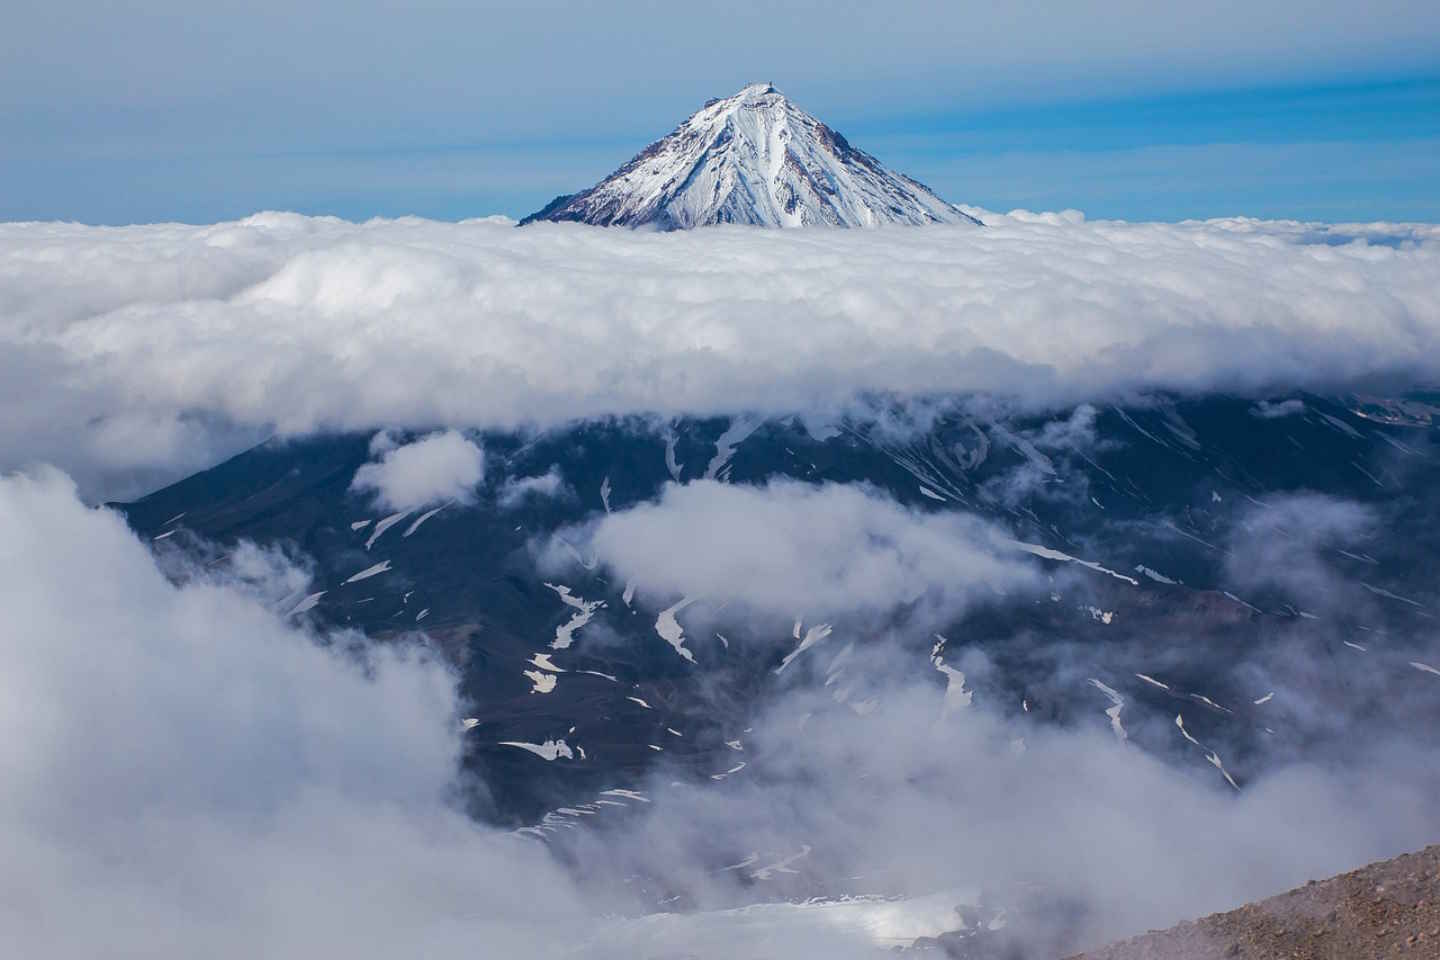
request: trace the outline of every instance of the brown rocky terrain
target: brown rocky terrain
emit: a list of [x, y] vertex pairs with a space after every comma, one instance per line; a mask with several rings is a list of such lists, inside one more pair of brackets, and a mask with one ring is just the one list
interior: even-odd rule
[[1146, 934], [1071, 958], [1075, 960], [1376, 960], [1392, 958], [1440, 959], [1440, 844], [1418, 852], [1383, 861], [1240, 908]]

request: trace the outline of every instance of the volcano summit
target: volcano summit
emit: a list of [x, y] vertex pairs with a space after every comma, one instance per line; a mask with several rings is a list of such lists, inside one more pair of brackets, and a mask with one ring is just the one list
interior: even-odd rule
[[712, 100], [665, 137], [646, 148], [609, 177], [580, 193], [561, 196], [520, 222], [571, 221], [603, 226], [650, 226], [670, 230], [728, 223], [773, 227], [827, 226], [870, 227], [891, 224], [980, 223], [917, 181], [889, 170], [822, 122], [795, 106], [770, 83], [749, 85], [729, 98]]

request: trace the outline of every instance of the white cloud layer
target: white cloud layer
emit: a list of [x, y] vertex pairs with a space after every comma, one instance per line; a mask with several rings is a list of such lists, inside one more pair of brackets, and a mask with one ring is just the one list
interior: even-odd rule
[[[484, 478], [484, 455], [482, 449], [458, 431], [447, 430], [434, 433], [407, 444], [391, 447], [386, 443], [371, 446], [380, 453], [380, 460], [362, 465], [356, 472], [351, 484], [351, 490], [373, 494], [377, 504], [387, 509], [406, 511], [449, 501], [468, 503], [474, 500], [476, 487]], [[377, 439], [388, 438], [383, 432]]]
[[883, 612], [923, 599], [952, 614], [974, 594], [996, 593], [1035, 583], [1035, 574], [1010, 547], [1005, 532], [962, 512], [928, 514], [904, 508], [889, 498], [860, 486], [777, 481], [760, 488], [702, 480], [683, 485], [668, 484], [658, 500], [602, 517], [585, 534], [588, 547], [625, 579], [641, 583], [646, 591], [737, 601], [752, 609], [785, 617], [807, 614], [823, 617], [849, 612]]
[[1087, 222], [1073, 214], [984, 214], [987, 229], [769, 232], [723, 228], [666, 236], [549, 224], [517, 230], [496, 222], [346, 221], [269, 213], [222, 225], [94, 228], [68, 224], [0, 224], [0, 351], [7, 376], [0, 393], [0, 467], [48, 456], [79, 473], [87, 489], [118, 472], [192, 466], [197, 433], [215, 448], [218, 425], [296, 434], [323, 428], [489, 426], [641, 411], [665, 413], [806, 410], [842, 402], [859, 389], [909, 392], [999, 390], [1040, 402], [1085, 400], [1136, 387], [1189, 389], [1319, 385], [1378, 373], [1440, 377], [1440, 226], [1378, 224], [1343, 227], [1243, 220], [1174, 224]]
[[0, 789], [0, 830], [7, 846], [0, 870], [0, 921], [8, 951], [18, 956], [293, 957], [319, 953], [361, 957], [455, 953], [477, 944], [510, 956], [543, 956], [548, 938], [575, 937], [578, 909], [564, 874], [535, 850], [483, 830], [447, 804], [460, 749], [455, 680], [447, 668], [421, 651], [399, 645], [369, 646], [357, 635], [338, 635], [330, 648], [282, 621], [256, 584], [271, 581], [288, 591], [297, 576], [275, 558], [249, 549], [231, 561], [238, 581], [224, 582], [214, 570], [178, 588], [161, 575], [147, 550], [114, 513], [82, 507], [64, 476], [45, 470], [32, 477], [0, 477]]

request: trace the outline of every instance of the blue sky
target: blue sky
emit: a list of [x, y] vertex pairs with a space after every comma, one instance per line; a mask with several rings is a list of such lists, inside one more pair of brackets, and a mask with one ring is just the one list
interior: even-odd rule
[[968, 2], [877, 4], [783, 0], [688, 4], [428, 0], [402, 7], [379, 0], [305, 4], [216, 0], [201, 10], [172, 0], [143, 0], [122, 10], [95, 0], [56, 0], [17, 11], [0, 49], [0, 219], [70, 219], [107, 224], [174, 219], [201, 223], [273, 208], [361, 218], [410, 214], [452, 219], [498, 212], [519, 215], [597, 180], [711, 97], [763, 78], [893, 167], [925, 181], [949, 199], [1001, 210], [1077, 208], [1096, 218], [1162, 219], [1232, 215], [1338, 220], [1440, 218], [1440, 4], [1379, 0], [1361, 9], [1339, 2], [1215, 2], [1200, 10], [1160, 10], [1129, 0], [993, 8]]

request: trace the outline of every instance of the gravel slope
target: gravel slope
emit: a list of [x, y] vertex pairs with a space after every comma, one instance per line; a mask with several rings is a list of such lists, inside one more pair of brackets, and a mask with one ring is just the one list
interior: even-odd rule
[[1180, 924], [1168, 930], [1153, 932], [1075, 957], [1070, 960], [1281, 960], [1368, 960], [1375, 958], [1440, 958], [1440, 844], [1418, 852], [1383, 861], [1231, 911]]

